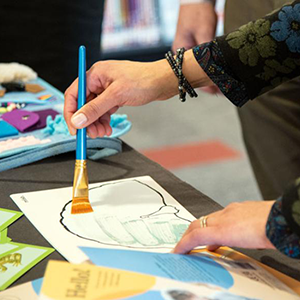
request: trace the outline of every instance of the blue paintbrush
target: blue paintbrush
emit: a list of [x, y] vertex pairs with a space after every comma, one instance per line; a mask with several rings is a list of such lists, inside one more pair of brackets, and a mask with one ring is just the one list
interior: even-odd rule
[[[77, 138], [76, 157], [74, 177], [73, 188], [73, 193], [71, 213], [74, 214], [93, 212], [93, 210], [89, 201], [88, 192], [88, 179], [86, 163], [86, 128], [77, 130]], [[79, 49], [78, 77], [78, 111], [86, 102], [86, 50], [84, 46], [80, 46]]]

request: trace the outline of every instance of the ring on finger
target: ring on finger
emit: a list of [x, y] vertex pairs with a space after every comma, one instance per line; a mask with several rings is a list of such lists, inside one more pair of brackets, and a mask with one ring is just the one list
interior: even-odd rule
[[207, 222], [208, 216], [202, 216], [202, 218], [201, 216], [199, 220], [200, 224], [200, 228], [206, 228], [207, 226]]

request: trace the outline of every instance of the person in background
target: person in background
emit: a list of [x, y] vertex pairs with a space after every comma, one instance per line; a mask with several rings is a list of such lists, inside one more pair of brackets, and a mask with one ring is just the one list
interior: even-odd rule
[[[300, 104], [298, 97], [300, 93], [300, 78], [295, 78], [270, 91], [258, 96], [255, 100], [238, 110], [244, 141], [257, 182], [264, 199], [274, 199], [280, 196], [289, 182], [300, 175], [300, 130], [294, 130], [300, 127], [300, 120], [299, 116]], [[209, 41], [214, 38], [217, 20], [214, 8], [215, 0], [181, 0], [181, 3], [176, 34], [173, 45], [174, 50], [181, 47], [191, 48], [201, 43]], [[257, 19], [279, 8], [290, 1], [284, 0], [243, 0], [226, 0], [225, 9], [225, 33], [229, 33], [249, 21]], [[292, 69], [287, 65], [280, 65], [275, 61], [270, 59], [265, 67], [267, 71], [265, 74], [273, 84], [277, 86], [277, 81]], [[241, 46], [240, 56], [245, 57], [243, 64], [250, 64], [254, 67], [256, 60], [247, 62], [247, 53], [251, 48], [245, 39], [241, 39], [236, 47]], [[218, 89], [214, 86], [205, 90], [211, 93], [216, 93]], [[257, 27], [252, 30], [254, 35], [259, 32]], [[263, 31], [258, 41], [265, 39]]]
[[[112, 130], [109, 124], [110, 115], [122, 106], [134, 106], [143, 105], [156, 100], [166, 100], [180, 92], [180, 98], [184, 100], [184, 89], [193, 95], [193, 88], [216, 85], [229, 100], [238, 107], [274, 88], [282, 83], [300, 75], [300, 0], [297, 0], [275, 12], [241, 27], [235, 31], [204, 44], [198, 45], [184, 54], [183, 48], [177, 55], [178, 63], [173, 62], [171, 58], [150, 63], [138, 63], [127, 61], [108, 61], [96, 63], [87, 73], [87, 95], [88, 103], [77, 112], [78, 83], [77, 78], [65, 93], [64, 116], [71, 134], [75, 134], [77, 129], [86, 127], [90, 137], [110, 135]], [[220, 211], [201, 218], [192, 223], [174, 250], [175, 253], [185, 253], [199, 245], [209, 245], [212, 250], [222, 245], [249, 248], [276, 248], [288, 256], [300, 258], [300, 178], [294, 180], [284, 194], [275, 201], [250, 201], [242, 203], [232, 204]], [[276, 73], [277, 81], [273, 81], [274, 70], [270, 68], [274, 66], [287, 66], [290, 70], [284, 74]], [[180, 69], [186, 78], [181, 78]], [[299, 94], [296, 99], [300, 102]], [[293, 129], [299, 132], [300, 128]], [[262, 141], [257, 140], [255, 145]], [[182, 83], [185, 87], [182, 91]]]
[[104, 7], [104, 0], [94, 0], [85, 2], [80, 0], [65, 1], [57, 0], [46, 0], [42, 1], [36, 0], [26, 1], [18, 0], [14, 1], [6, 0], [1, 0], [0, 7], [0, 26], [1, 30], [0, 37], [0, 62], [17, 62], [27, 65], [37, 72], [40, 77], [62, 91], [64, 91], [77, 76], [78, 47], [83, 44], [89, 49], [89, 53], [87, 65], [90, 66], [100, 59], [100, 40]]

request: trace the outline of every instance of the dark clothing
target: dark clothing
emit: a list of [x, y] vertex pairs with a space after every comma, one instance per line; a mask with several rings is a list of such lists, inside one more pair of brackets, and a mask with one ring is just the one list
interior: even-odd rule
[[104, 4], [104, 0], [91, 0], [87, 1], [77, 0], [37, 0], [25, 1], [17, 0], [13, 1], [9, 0], [1, 0], [0, 9], [0, 41], [1, 45], [0, 50], [0, 62], [18, 62], [27, 65], [35, 70], [40, 77], [62, 91], [66, 89], [77, 76], [78, 48], [81, 45], [85, 45], [87, 49], [87, 68], [100, 58], [100, 38], [102, 23]]
[[[232, 33], [217, 38], [212, 42], [200, 45], [193, 49], [195, 57], [202, 68], [228, 99], [237, 106], [242, 106], [251, 99], [263, 94], [281, 84], [300, 75], [300, 1], [298, 0], [265, 17], [244, 25]], [[282, 252], [292, 257], [300, 257], [300, 177], [287, 189], [282, 198], [279, 198], [272, 208], [267, 225], [267, 235], [271, 242]], [[296, 127], [298, 119], [288, 121], [296, 126], [292, 130], [300, 131], [300, 127]], [[253, 141], [252, 147], [259, 143], [265, 143], [262, 139]], [[299, 94], [294, 96], [300, 101]], [[283, 120], [289, 116], [282, 115]], [[264, 137], [272, 140], [272, 136]], [[287, 152], [294, 150], [287, 148]], [[286, 140], [290, 139], [287, 134]], [[281, 119], [275, 121], [280, 123]]]
[[[292, 180], [300, 175], [300, 130], [294, 130], [295, 127], [300, 128], [300, 103], [298, 97], [300, 93], [300, 77], [286, 82], [276, 88], [257, 97], [250, 103], [246, 103], [243, 108], [237, 110], [241, 125], [243, 138], [254, 174], [260, 190], [264, 199], [268, 200], [278, 198], [284, 191], [286, 187]], [[246, 0], [242, 1], [238, 0], [226, 0], [225, 15], [225, 24], [224, 26], [226, 34], [235, 30], [244, 24], [262, 17], [286, 4], [291, 1], [285, 0]]]

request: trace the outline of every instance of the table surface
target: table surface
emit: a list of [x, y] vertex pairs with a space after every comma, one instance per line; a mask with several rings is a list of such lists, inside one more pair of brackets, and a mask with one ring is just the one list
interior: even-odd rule
[[[103, 159], [98, 162], [88, 161], [89, 182], [92, 183], [148, 175], [150, 176], [157, 182], [198, 219], [201, 215], [206, 215], [221, 208], [221, 206], [205, 195], [198, 191], [188, 184], [182, 181], [156, 163], [148, 159], [124, 143], [122, 153]], [[15, 210], [19, 210], [10, 197], [11, 194], [72, 186], [73, 182], [74, 160], [75, 160], [74, 153], [69, 153], [54, 157], [29, 165], [0, 173], [0, 207]], [[300, 261], [288, 258], [274, 250], [245, 250], [237, 249], [241, 252], [260, 261], [265, 264], [294, 278], [300, 281]], [[37, 230], [33, 226], [24, 215], [8, 228], [8, 235], [13, 241], [17, 242], [52, 247]], [[14, 285], [22, 283], [42, 277], [44, 273], [48, 259], [63, 260], [65, 259], [56, 251], [30, 270], [14, 283]]]

